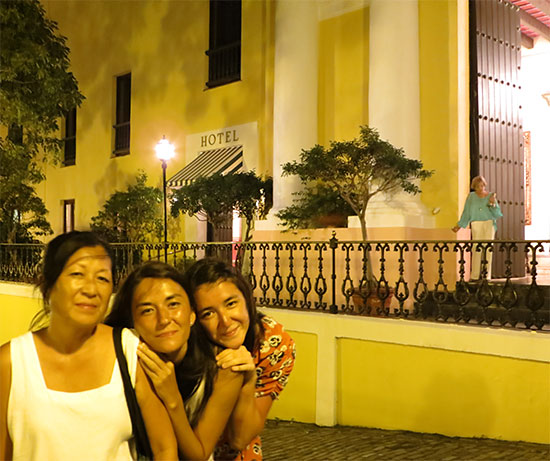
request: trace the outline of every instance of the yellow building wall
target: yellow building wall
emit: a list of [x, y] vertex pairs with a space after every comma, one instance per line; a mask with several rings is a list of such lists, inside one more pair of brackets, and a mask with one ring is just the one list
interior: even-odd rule
[[[297, 363], [316, 361], [318, 365], [317, 381], [316, 424], [331, 426], [336, 424], [443, 434], [447, 436], [479, 437], [550, 444], [550, 338], [542, 332], [404, 320], [383, 319], [308, 311], [293, 311], [277, 308], [262, 308], [263, 312], [275, 318], [291, 332], [304, 332], [317, 337], [317, 355], [308, 355], [314, 348], [298, 349]], [[310, 389], [304, 388], [298, 394], [287, 394], [288, 404], [300, 405]]]
[[[11, 290], [2, 290], [0, 293], [0, 345], [17, 336], [23, 334], [28, 331], [31, 321], [36, 313], [40, 311], [42, 307], [42, 302], [40, 298], [32, 296], [29, 289], [24, 289], [25, 293], [19, 293], [9, 294], [5, 294]], [[2, 283], [3, 286], [8, 284]]]
[[340, 424], [365, 426], [386, 429], [406, 429], [414, 431], [464, 437], [483, 437], [510, 440], [527, 440], [539, 443], [550, 443], [550, 364], [510, 358], [365, 341], [342, 339], [338, 341], [339, 362], [338, 383], [338, 420]]
[[440, 212], [436, 216], [436, 227], [452, 227], [456, 222], [468, 189], [462, 186], [469, 183], [469, 105], [467, 27], [467, 2], [427, 0], [419, 0], [418, 6], [419, 30], [419, 40], [421, 155], [424, 167], [435, 172], [432, 178], [422, 183], [422, 200], [430, 210], [439, 208]]
[[[272, 95], [268, 92], [272, 85], [272, 53], [273, 7], [270, 2], [242, 1], [242, 34], [241, 81], [210, 89], [205, 84], [208, 79], [208, 57], [204, 54], [209, 45], [209, 1], [99, 2], [90, 0], [58, 1], [44, 0], [48, 17], [58, 21], [60, 33], [68, 37], [72, 70], [86, 99], [77, 112], [77, 132], [76, 165], [62, 168], [47, 168], [47, 179], [38, 188], [49, 210], [49, 218], [55, 233], [61, 232], [63, 223], [62, 199], [75, 199], [75, 223], [77, 229], [87, 229], [92, 216], [96, 215], [108, 197], [116, 190], [125, 190], [140, 168], [148, 174], [150, 185], [162, 186], [162, 169], [153, 149], [164, 134], [176, 148], [176, 158], [168, 163], [167, 176], [175, 174], [196, 156], [198, 152], [185, 152], [185, 140], [188, 135], [249, 123], [258, 123], [258, 174], [270, 173], [272, 168], [270, 147], [264, 141], [272, 139]], [[132, 73], [131, 126], [130, 155], [112, 159], [113, 131], [116, 94], [116, 75]]]
[[319, 65], [318, 136], [320, 145], [328, 145], [330, 140], [349, 140], [358, 136], [360, 126], [368, 123], [369, 21], [368, 8], [364, 8], [322, 21], [319, 26]]
[[[186, 151], [186, 138], [191, 135], [251, 123], [258, 124], [258, 174], [272, 174], [273, 124], [273, 86], [276, 2], [243, 1], [241, 81], [210, 89], [206, 88], [208, 57], [209, 3], [205, 1], [101, 2], [90, 0], [44, 1], [48, 16], [57, 21], [61, 33], [67, 37], [73, 71], [86, 98], [77, 114], [77, 158], [75, 166], [46, 169], [47, 180], [37, 187], [50, 212], [49, 218], [55, 233], [61, 232], [63, 223], [62, 200], [75, 199], [76, 229], [85, 229], [114, 190], [125, 190], [140, 168], [148, 174], [150, 185], [161, 186], [161, 167], [154, 154], [154, 146], [164, 134], [176, 147], [176, 158], [168, 164], [167, 177], [172, 176], [198, 154]], [[468, 175], [467, 142], [468, 137], [467, 38], [467, 8], [459, 1], [418, 0], [420, 94], [421, 158], [426, 168], [435, 170], [434, 177], [422, 184], [422, 199], [428, 210], [441, 209], [436, 216], [436, 228], [448, 230], [455, 222], [467, 190], [463, 186]], [[318, 143], [327, 145], [330, 140], [350, 139], [358, 135], [360, 125], [368, 124], [369, 62], [369, 7], [363, 7], [319, 21], [318, 96]], [[130, 71], [132, 76], [131, 127], [130, 155], [112, 159], [116, 76]], [[169, 218], [169, 238], [173, 240], [188, 234], [182, 217], [176, 221]], [[453, 238], [443, 231], [437, 238]]]
[[269, 414], [270, 419], [294, 420], [309, 423], [315, 423], [316, 413], [315, 409], [316, 401], [316, 379], [318, 362], [317, 361], [317, 335], [288, 330], [287, 331], [295, 341], [297, 358], [294, 367], [287, 384], [279, 399], [274, 402]]

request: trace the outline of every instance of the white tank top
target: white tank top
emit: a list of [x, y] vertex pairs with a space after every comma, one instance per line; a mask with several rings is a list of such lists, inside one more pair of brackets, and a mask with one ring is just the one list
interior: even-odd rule
[[[132, 428], [118, 363], [116, 359], [110, 383], [95, 389], [72, 393], [47, 389], [42, 373], [32, 333], [29, 332], [11, 341], [11, 356], [12, 378], [9, 398], [7, 419], [10, 437], [13, 443], [13, 460], [68, 461], [132, 460], [129, 442], [132, 437]], [[135, 351], [140, 340], [125, 328], [122, 337], [123, 349], [127, 358], [130, 375], [134, 384], [137, 359]]]

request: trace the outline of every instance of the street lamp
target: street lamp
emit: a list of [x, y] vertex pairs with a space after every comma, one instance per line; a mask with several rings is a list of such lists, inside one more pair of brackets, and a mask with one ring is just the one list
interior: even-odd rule
[[167, 264], [167, 206], [166, 183], [166, 169], [168, 160], [174, 157], [174, 146], [164, 137], [156, 144], [155, 149], [157, 158], [161, 160], [162, 164], [163, 178], [163, 193], [164, 215], [164, 260]]

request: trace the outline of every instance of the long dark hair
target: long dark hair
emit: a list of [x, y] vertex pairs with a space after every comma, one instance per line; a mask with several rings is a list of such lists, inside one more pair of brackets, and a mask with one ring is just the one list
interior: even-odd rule
[[233, 283], [239, 290], [242, 294], [245, 300], [250, 322], [244, 341], [244, 345], [252, 355], [259, 346], [259, 342], [263, 339], [264, 333], [264, 329], [261, 320], [264, 315], [257, 311], [252, 289], [250, 285], [239, 270], [222, 260], [208, 257], [196, 262], [187, 270], [185, 275], [188, 279], [190, 288], [193, 295], [201, 285], [215, 283], [221, 281], [228, 281]]
[[42, 295], [43, 303], [43, 309], [32, 318], [30, 329], [34, 330], [44, 325], [46, 319], [50, 312], [50, 308], [48, 300], [50, 293], [58, 279], [70, 257], [79, 250], [86, 247], [94, 247], [99, 246], [103, 247], [111, 261], [111, 267], [112, 278], [114, 281], [114, 275], [113, 254], [110, 245], [93, 232], [84, 231], [72, 231], [57, 236], [49, 242], [46, 248], [41, 272], [37, 285]]
[[[182, 361], [175, 365], [176, 376], [180, 393], [185, 402], [196, 390], [201, 380], [205, 379], [205, 392], [197, 414], [200, 414], [212, 392], [214, 378], [217, 372], [214, 350], [196, 321], [191, 328], [186, 355]], [[119, 288], [116, 294], [111, 311], [105, 321], [106, 325], [130, 328], [134, 327], [132, 311], [132, 302], [135, 291], [140, 282], [147, 278], [162, 279], [169, 279], [180, 285], [186, 291], [192, 307], [195, 311], [194, 299], [189, 288], [186, 277], [175, 268], [162, 262], [150, 261], [143, 264], [130, 273]]]

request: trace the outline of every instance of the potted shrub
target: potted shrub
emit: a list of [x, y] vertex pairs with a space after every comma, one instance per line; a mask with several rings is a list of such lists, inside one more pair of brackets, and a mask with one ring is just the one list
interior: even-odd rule
[[[430, 177], [434, 172], [424, 169], [421, 161], [405, 157], [403, 149], [395, 147], [387, 141], [381, 139], [376, 129], [366, 126], [361, 126], [359, 137], [349, 141], [331, 141], [329, 147], [317, 145], [309, 149], [302, 150], [299, 160], [283, 164], [283, 175], [298, 175], [305, 187], [304, 191], [307, 193], [311, 184], [331, 190], [349, 205], [360, 221], [362, 239], [365, 243], [368, 239], [366, 218], [368, 205], [373, 196], [381, 193], [390, 194], [402, 191], [415, 195], [421, 191], [418, 183]], [[355, 291], [364, 304], [374, 295], [378, 303], [384, 302], [385, 308], [392, 291], [387, 283], [380, 283], [374, 276], [369, 260], [366, 277], [361, 280], [359, 287], [355, 287]], [[298, 202], [279, 212], [283, 216], [301, 203]], [[383, 307], [375, 306], [376, 312]], [[373, 299], [372, 304], [376, 304]]]
[[342, 198], [338, 192], [329, 187], [323, 185], [309, 184], [304, 187], [304, 190], [294, 193], [295, 199], [292, 205], [279, 211], [276, 215], [287, 229], [301, 229], [325, 227], [347, 227], [347, 216], [354, 215], [354, 211], [349, 204]]

